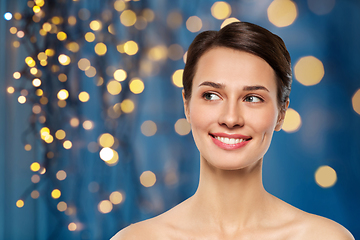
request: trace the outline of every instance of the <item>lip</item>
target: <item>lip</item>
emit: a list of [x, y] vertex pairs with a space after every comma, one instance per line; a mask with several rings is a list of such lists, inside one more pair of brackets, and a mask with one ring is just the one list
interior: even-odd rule
[[[213, 142], [219, 147], [225, 150], [233, 150], [241, 148], [245, 146], [249, 143], [252, 138], [249, 136], [247, 136], [239, 134], [235, 134], [219, 133], [211, 133], [209, 134]], [[214, 137], [238, 138], [243, 139], [245, 139], [245, 141], [238, 143], [232, 144], [228, 144], [224, 143]]]

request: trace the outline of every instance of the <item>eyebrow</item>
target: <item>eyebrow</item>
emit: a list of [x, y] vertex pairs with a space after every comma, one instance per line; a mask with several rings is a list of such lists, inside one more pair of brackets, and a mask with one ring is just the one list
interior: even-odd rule
[[[198, 86], [209, 86], [218, 89], [224, 89], [225, 87], [225, 85], [220, 83], [211, 82], [207, 81], [203, 82]], [[244, 86], [243, 91], [248, 91], [263, 90], [269, 92], [269, 90], [265, 87], [261, 85], [255, 85], [253, 86]]]

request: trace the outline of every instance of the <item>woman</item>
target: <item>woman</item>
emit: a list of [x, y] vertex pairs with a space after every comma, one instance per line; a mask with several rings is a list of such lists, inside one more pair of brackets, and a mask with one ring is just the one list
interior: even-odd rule
[[154, 218], [129, 226], [115, 235], [112, 239], [263, 239], [313, 239], [340, 240], [354, 239], [346, 229], [331, 220], [304, 212], [286, 203], [270, 194], [264, 189], [262, 181], [262, 169], [263, 157], [268, 149], [274, 131], [280, 131], [284, 118], [285, 112], [289, 104], [289, 96], [291, 88], [291, 68], [290, 57], [282, 40], [264, 28], [245, 22], [231, 23], [219, 31], [207, 31], [199, 34], [189, 48], [183, 79], [184, 88], [183, 96], [186, 119], [191, 125], [193, 137], [200, 152], [200, 178], [197, 191], [193, 196], [166, 212]]

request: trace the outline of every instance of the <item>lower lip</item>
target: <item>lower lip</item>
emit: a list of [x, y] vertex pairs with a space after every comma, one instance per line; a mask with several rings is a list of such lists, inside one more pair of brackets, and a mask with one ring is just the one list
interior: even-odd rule
[[222, 142], [215, 138], [211, 136], [212, 139], [215, 144], [219, 147], [226, 150], [233, 150], [241, 148], [245, 146], [250, 140], [244, 141], [239, 143], [231, 144], [227, 144]]

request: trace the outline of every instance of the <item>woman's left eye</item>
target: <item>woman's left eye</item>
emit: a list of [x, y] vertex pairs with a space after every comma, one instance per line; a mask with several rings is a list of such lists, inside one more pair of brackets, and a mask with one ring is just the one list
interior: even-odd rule
[[246, 102], [253, 102], [251, 103], [263, 102], [264, 100], [259, 97], [255, 96], [247, 96], [245, 99]]

